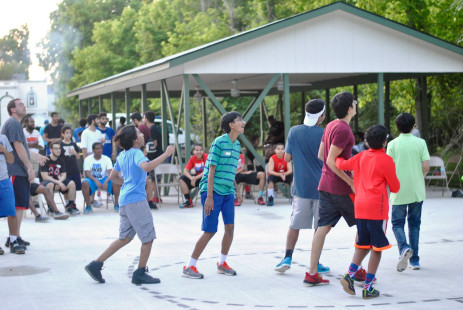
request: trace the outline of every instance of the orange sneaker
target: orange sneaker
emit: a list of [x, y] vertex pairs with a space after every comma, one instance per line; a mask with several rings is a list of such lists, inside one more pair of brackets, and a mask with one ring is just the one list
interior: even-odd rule
[[221, 265], [220, 266], [218, 261], [217, 265], [218, 273], [227, 275], [231, 276], [235, 276], [237, 274], [235, 270], [234, 271], [231, 267], [230, 268], [226, 262], [225, 262]]
[[329, 284], [329, 280], [326, 280], [322, 278], [322, 276], [318, 273], [314, 274], [313, 276], [306, 272], [306, 275], [304, 280], [303, 283], [307, 286], [324, 285]]
[[183, 272], [183, 276], [186, 277], [194, 279], [200, 279], [204, 278], [204, 275], [198, 272], [197, 268], [195, 266], [191, 266], [187, 268], [184, 265]]

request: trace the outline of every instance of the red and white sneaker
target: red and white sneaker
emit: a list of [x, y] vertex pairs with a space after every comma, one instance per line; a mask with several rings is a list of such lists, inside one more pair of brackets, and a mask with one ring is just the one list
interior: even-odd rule
[[[366, 270], [363, 268], [359, 268], [361, 269], [358, 269], [353, 278], [354, 282], [355, 283], [360, 286], [363, 286], [366, 279]], [[376, 283], [377, 280], [376, 277], [375, 277], [372, 283]]]
[[234, 206], [241, 206], [241, 200], [237, 199], [235, 199], [234, 204]]
[[200, 279], [204, 278], [204, 275], [198, 272], [197, 268], [195, 266], [191, 266], [187, 268], [184, 265], [183, 272], [183, 276], [186, 277], [194, 279]]
[[218, 273], [227, 275], [231, 276], [235, 276], [237, 274], [235, 270], [234, 271], [231, 267], [227, 266], [229, 265], [225, 262], [221, 265], [220, 266], [218, 262], [217, 265]]
[[259, 196], [257, 201], [258, 205], [265, 205], [265, 202], [262, 196]]
[[304, 280], [303, 283], [307, 286], [326, 285], [330, 283], [329, 280], [327, 280], [323, 279], [321, 275], [318, 273], [314, 274], [313, 276], [306, 272], [306, 275]]

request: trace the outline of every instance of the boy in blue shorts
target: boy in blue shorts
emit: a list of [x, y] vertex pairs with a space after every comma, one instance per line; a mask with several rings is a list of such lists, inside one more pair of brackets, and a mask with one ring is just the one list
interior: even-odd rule
[[354, 204], [355, 214], [358, 236], [355, 246], [355, 252], [348, 271], [342, 278], [340, 282], [345, 292], [355, 296], [354, 280], [355, 274], [366, 255], [371, 251], [366, 278], [362, 295], [365, 300], [380, 296], [380, 292], [371, 287], [380, 261], [382, 251], [391, 247], [385, 234], [389, 210], [387, 187], [395, 194], [400, 190], [400, 183], [395, 172], [396, 171], [393, 159], [385, 153], [386, 140], [388, 135], [386, 126], [380, 125], [373, 125], [366, 131], [366, 139], [370, 148], [347, 160], [341, 157], [336, 158], [336, 167], [341, 170], [353, 170], [354, 176], [355, 199]]
[[[105, 281], [102, 277], [101, 271], [104, 262], [121, 248], [126, 245], [137, 235], [142, 243], [138, 268], [133, 272], [132, 283], [137, 285], [144, 284], [151, 284], [160, 283], [160, 280], [152, 277], [146, 273], [146, 267], [150, 254], [153, 241], [156, 237], [152, 215], [147, 200], [145, 188], [146, 184], [146, 173], [152, 170], [161, 163], [168, 157], [173, 154], [175, 150], [174, 146], [167, 147], [165, 153], [150, 162], [139, 148], [144, 145], [144, 139], [143, 135], [135, 126], [131, 125], [120, 129], [114, 140], [125, 150], [119, 154], [114, 168], [111, 172], [109, 178], [115, 183], [122, 184], [119, 200], [120, 206], [120, 215], [119, 238], [110, 245], [100, 256], [85, 267], [88, 274], [96, 281], [103, 284]], [[119, 177], [119, 172], [122, 172], [123, 178]]]
[[223, 115], [221, 119], [221, 127], [225, 134], [215, 139], [212, 143], [200, 184], [201, 201], [203, 206], [203, 216], [202, 227], [203, 233], [197, 242], [188, 265], [183, 267], [183, 276], [195, 279], [201, 279], [205, 276], [197, 271], [196, 264], [198, 259], [205, 248], [217, 231], [219, 214], [221, 213], [225, 228], [222, 244], [220, 260], [217, 264], [218, 272], [222, 274], [234, 276], [237, 272], [229, 267], [226, 261], [233, 238], [234, 228], [234, 196], [235, 190], [234, 181], [241, 147], [237, 137], [244, 132], [245, 122], [242, 117], [238, 112], [233, 111]]
[[[15, 204], [15, 198], [12, 184], [8, 174], [7, 163], [12, 164], [14, 161], [13, 150], [6, 136], [0, 133], [0, 217], [16, 217]], [[25, 252], [23, 249], [18, 247], [16, 254], [24, 254]], [[4, 250], [0, 247], [0, 255], [4, 255]]]

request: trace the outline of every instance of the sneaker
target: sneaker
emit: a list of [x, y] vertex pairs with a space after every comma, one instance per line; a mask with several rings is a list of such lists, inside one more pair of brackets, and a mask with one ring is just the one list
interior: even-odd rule
[[69, 218], [69, 215], [61, 212], [56, 212], [58, 213], [53, 213], [53, 215], [52, 215], [55, 220], [65, 220]]
[[85, 267], [86, 272], [96, 281], [100, 283], [105, 283], [105, 279], [102, 278], [102, 276], [101, 271], [103, 267], [103, 263], [101, 262], [93, 261], [86, 266]]
[[96, 208], [98, 208], [102, 206], [102, 204], [101, 200], [96, 199], [92, 202], [92, 206]]
[[262, 196], [259, 196], [257, 201], [258, 205], [265, 205], [265, 202]]
[[320, 274], [328, 273], [330, 272], [330, 268], [328, 267], [326, 267], [319, 263], [317, 267], [317, 272]]
[[147, 266], [146, 268], [140, 268], [136, 269], [133, 273], [132, 279], [132, 283], [137, 285], [146, 284], [156, 284], [160, 283], [160, 279], [152, 277], [151, 276], [147, 274], [148, 270]]
[[190, 198], [181, 205], [178, 207], [183, 208], [189, 208], [193, 207], [192, 200], [191, 198]]
[[230, 276], [235, 276], [237, 274], [235, 270], [234, 270], [230, 267], [228, 265], [225, 261], [222, 265], [219, 265], [219, 263], [217, 263], [217, 269], [219, 274], [224, 274]]
[[355, 295], [354, 280], [352, 279], [351, 278], [347, 272], [341, 279], [340, 282], [345, 292], [351, 295]]
[[292, 258], [290, 257], [286, 257], [276, 266], [274, 270], [278, 272], [283, 273], [291, 268], [291, 264]]
[[241, 204], [240, 200], [236, 199], [234, 201], [234, 206], [241, 206]]
[[0, 255], [3, 255], [4, 254], [4, 250], [0, 247]]
[[415, 270], [419, 270], [420, 268], [420, 267], [419, 263], [415, 262], [416, 263], [410, 263], [410, 269]]
[[251, 192], [246, 192], [245, 195], [245, 199], [253, 199], [253, 196]]
[[272, 196], [268, 197], [267, 206], [274, 206], [274, 198], [275, 197]]
[[404, 271], [407, 267], [409, 258], [413, 255], [413, 251], [411, 248], [407, 248], [403, 250], [400, 256], [399, 261], [397, 265], [397, 271], [400, 272]]
[[75, 204], [73, 204], [71, 208], [71, 215], [79, 215], [80, 213], [80, 212], [77, 208]]
[[20, 245], [24, 247], [29, 246], [30, 244], [30, 242], [24, 240], [19, 236], [18, 235], [17, 240], [19, 244]]
[[329, 284], [329, 280], [323, 279], [321, 275], [318, 273], [317, 273], [314, 275], [313, 276], [306, 272], [306, 275], [304, 280], [303, 283], [307, 286], [325, 285]]
[[[353, 279], [356, 284], [360, 285], [364, 285], [364, 283], [366, 279], [366, 273], [367, 273], [365, 269], [363, 268], [359, 268], [355, 274]], [[376, 277], [375, 277], [372, 282], [372, 283], [376, 283], [377, 280]]]
[[117, 213], [119, 213], [119, 208], [120, 210], [119, 205], [114, 205], [114, 211]]
[[93, 213], [93, 210], [91, 206], [87, 205], [84, 210], [84, 214], [88, 214]]
[[380, 293], [380, 292], [376, 290], [372, 287], [371, 286], [371, 290], [363, 289], [362, 294], [363, 299], [369, 299], [379, 297]]
[[52, 217], [54, 216], [54, 213], [48, 206], [47, 213], [50, 217]]
[[162, 203], [162, 199], [160, 199], [157, 197], [153, 197], [152, 202], [155, 203]]
[[24, 246], [21, 246], [18, 242], [18, 240], [15, 241], [9, 244], [10, 249], [10, 253], [19, 254], [25, 254], [25, 250], [26, 250]]
[[158, 208], [154, 202], [150, 201], [148, 201], [148, 202], [150, 209], [157, 210]]
[[44, 223], [48, 221], [49, 219], [49, 218], [40, 214], [39, 215], [35, 217], [35, 222], [39, 222]]
[[200, 279], [204, 278], [204, 275], [198, 272], [197, 268], [195, 266], [191, 266], [187, 268], [184, 265], [183, 272], [183, 276], [186, 277], [194, 279]]

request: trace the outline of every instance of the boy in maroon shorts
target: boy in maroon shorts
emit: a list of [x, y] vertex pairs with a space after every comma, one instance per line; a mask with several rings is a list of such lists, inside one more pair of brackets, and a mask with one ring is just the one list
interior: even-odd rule
[[358, 236], [355, 246], [355, 252], [348, 271], [340, 281], [344, 291], [355, 296], [354, 276], [363, 260], [371, 250], [367, 273], [362, 296], [366, 299], [378, 297], [380, 293], [371, 286], [381, 259], [381, 252], [391, 247], [385, 233], [389, 210], [387, 187], [395, 194], [400, 190], [400, 183], [395, 173], [396, 169], [392, 158], [385, 153], [386, 140], [388, 135], [386, 126], [381, 125], [373, 125], [366, 131], [366, 139], [370, 148], [347, 160], [341, 157], [336, 158], [336, 168], [343, 170], [354, 170], [354, 185], [356, 194], [354, 205]]

